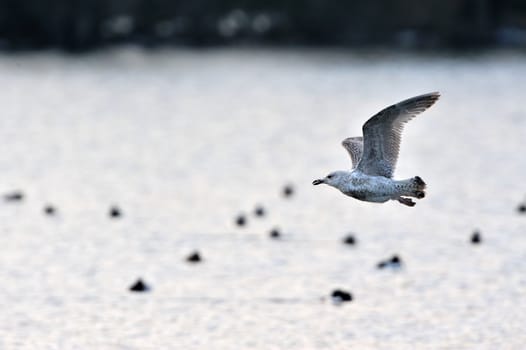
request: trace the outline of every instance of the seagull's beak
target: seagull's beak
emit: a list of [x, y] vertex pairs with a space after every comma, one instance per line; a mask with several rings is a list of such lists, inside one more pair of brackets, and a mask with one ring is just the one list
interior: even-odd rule
[[313, 181], [312, 184], [314, 185], [318, 185], [323, 183], [325, 182], [321, 179], [317, 179]]

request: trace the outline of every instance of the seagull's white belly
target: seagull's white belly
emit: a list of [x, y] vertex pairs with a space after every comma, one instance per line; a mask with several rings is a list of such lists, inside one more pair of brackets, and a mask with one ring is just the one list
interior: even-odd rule
[[343, 193], [354, 198], [364, 201], [375, 202], [384, 202], [396, 197], [398, 193], [398, 189], [396, 185], [396, 181], [382, 176], [370, 176], [356, 171], [351, 175], [351, 180], [342, 190]]

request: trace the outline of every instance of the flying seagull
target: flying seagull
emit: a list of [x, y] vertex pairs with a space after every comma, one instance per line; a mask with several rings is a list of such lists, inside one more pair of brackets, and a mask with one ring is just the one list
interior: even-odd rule
[[426, 183], [418, 176], [403, 180], [396, 180], [392, 179], [398, 157], [402, 132], [405, 123], [424, 111], [435, 103], [441, 95], [437, 92], [432, 92], [407, 99], [384, 109], [369, 119], [363, 126], [363, 137], [349, 137], [341, 143], [350, 155], [353, 167], [351, 171], [334, 171], [321, 179], [313, 180], [313, 185], [326, 184], [336, 188], [346, 195], [364, 201], [381, 203], [391, 200], [396, 200], [405, 205], [412, 207], [415, 203], [410, 197], [421, 199], [425, 197]]

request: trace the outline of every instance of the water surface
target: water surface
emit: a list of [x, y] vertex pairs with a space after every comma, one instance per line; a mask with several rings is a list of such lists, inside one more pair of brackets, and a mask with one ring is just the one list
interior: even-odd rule
[[[415, 56], [403, 54], [301, 51], [239, 50], [165, 51], [149, 52], [128, 48], [82, 56], [64, 56], [53, 53], [0, 56], [1, 113], [0, 191], [23, 190], [27, 197], [23, 203], [0, 203], [0, 349], [243, 349], [296, 349], [521, 348], [526, 341], [523, 328], [526, 323], [526, 218], [514, 212], [524, 195], [526, 123], [524, 101], [526, 62], [524, 56], [503, 52], [473, 56]], [[439, 103], [406, 126], [396, 178], [419, 175], [429, 184], [428, 196], [411, 209], [394, 202], [381, 205], [355, 201], [326, 186], [312, 187], [311, 181], [333, 170], [350, 168], [350, 160], [339, 143], [347, 136], [359, 136], [364, 121], [385, 106], [411, 96], [437, 90], [443, 94]], [[336, 308], [326, 298], [335, 287], [352, 291], [354, 302]], [[400, 255], [405, 265], [401, 271], [377, 271], [376, 262], [395, 253]], [[132, 294], [126, 289], [140, 276], [154, 288], [149, 294]], [[204, 256], [203, 264], [189, 265], [183, 259], [196, 248]], [[359, 240], [356, 247], [344, 247], [339, 240], [351, 230]], [[285, 233], [281, 242], [267, 239], [267, 232], [276, 225]], [[122, 207], [122, 219], [110, 220], [106, 214], [113, 203]], [[470, 232], [478, 228], [483, 235], [482, 245], [469, 245]], [[239, 212], [249, 213], [247, 227], [240, 229], [233, 222]], [[258, 202], [269, 211], [261, 220], [249, 214]], [[292, 182], [296, 194], [286, 201], [281, 195], [281, 187]], [[57, 217], [46, 217], [41, 210], [47, 202], [59, 208]]]

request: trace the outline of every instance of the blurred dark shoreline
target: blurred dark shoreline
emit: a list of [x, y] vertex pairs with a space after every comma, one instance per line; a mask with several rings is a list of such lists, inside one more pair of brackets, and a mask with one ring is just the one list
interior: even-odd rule
[[197, 47], [238, 46], [273, 46], [342, 47], [381, 47], [420, 50], [452, 49], [457, 50], [500, 47], [526, 48], [526, 1], [510, 0], [427, 0], [376, 0], [365, 2], [345, 2], [310, 0], [259, 1], [209, 0], [190, 1], [144, 0], [21, 0], [0, 0], [0, 51], [22, 51], [54, 48], [72, 52], [81, 52], [121, 44], [132, 44], [150, 48], [173, 46]]
[[148, 47], [131, 43], [120, 43], [111, 45], [106, 45], [83, 50], [69, 50], [55, 47], [32, 49], [0, 50], [0, 56], [10, 59], [19, 60], [25, 58], [46, 56], [47, 57], [58, 57], [75, 59], [81, 56], [88, 60], [97, 60], [108, 55], [115, 57], [128, 54], [145, 57], [163, 55], [167, 54], [180, 56], [191, 55], [223, 55], [232, 52], [248, 59], [258, 57], [264, 57], [270, 53], [282, 57], [293, 57], [300, 56], [305, 59], [331, 61], [338, 63], [346, 62], [350, 59], [357, 61], [366, 61], [370, 63], [379, 62], [387, 60], [399, 60], [408, 59], [425, 61], [438, 59], [449, 60], [478, 60], [487, 57], [504, 57], [522, 60], [526, 55], [526, 47], [490, 47], [442, 48], [425, 49], [409, 48], [400, 48], [382, 45], [353, 47], [349, 46], [309, 45], [276, 45], [240, 44], [199, 46], [177, 45], [166, 45], [162, 44]]

